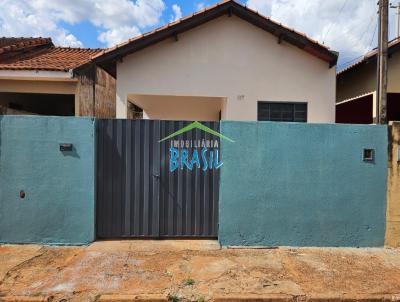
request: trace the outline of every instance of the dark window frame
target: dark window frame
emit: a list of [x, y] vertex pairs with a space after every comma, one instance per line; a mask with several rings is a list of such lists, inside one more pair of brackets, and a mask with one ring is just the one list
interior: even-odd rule
[[[286, 102], [266, 101], [258, 101], [257, 104], [257, 121], [263, 121], [284, 122], [292, 122], [307, 123], [308, 121], [308, 102]], [[270, 115], [268, 119], [262, 118], [260, 115], [260, 108], [263, 104], [272, 105], [292, 105], [293, 109], [289, 112], [289, 110], [287, 113], [292, 113], [293, 117], [289, 120], [282, 119], [280, 120], [274, 120], [271, 116], [271, 112], [269, 112], [269, 116]], [[296, 112], [296, 105], [305, 105], [305, 119], [301, 120], [295, 116]], [[271, 107], [267, 110], [271, 111]]]

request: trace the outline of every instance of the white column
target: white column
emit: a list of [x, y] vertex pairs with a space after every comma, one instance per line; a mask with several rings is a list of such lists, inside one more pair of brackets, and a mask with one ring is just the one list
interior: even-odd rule
[[372, 95], [373, 97], [373, 112], [372, 116], [374, 123], [376, 123], [377, 113], [377, 95], [376, 91], [373, 91]]
[[127, 99], [128, 95], [126, 92], [118, 90], [118, 86], [117, 85], [116, 104], [116, 118], [125, 119], [127, 118]]

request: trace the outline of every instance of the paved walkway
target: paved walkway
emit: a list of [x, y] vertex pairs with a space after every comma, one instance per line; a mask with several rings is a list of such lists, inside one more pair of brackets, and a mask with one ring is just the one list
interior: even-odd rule
[[248, 249], [220, 249], [217, 243], [212, 241], [126, 241], [118, 242], [104, 241], [84, 247], [56, 247], [25, 245], [0, 245], [0, 301], [74, 301], [166, 301], [168, 296], [170, 301], [283, 301], [326, 300], [333, 301], [348, 300], [380, 301], [384, 299], [391, 301], [400, 301], [400, 250], [388, 249], [310, 248]]

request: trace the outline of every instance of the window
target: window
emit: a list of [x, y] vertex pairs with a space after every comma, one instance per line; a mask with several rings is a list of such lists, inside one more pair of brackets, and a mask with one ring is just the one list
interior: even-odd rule
[[307, 103], [296, 103], [274, 102], [258, 102], [258, 121], [268, 121], [291, 122], [307, 122]]

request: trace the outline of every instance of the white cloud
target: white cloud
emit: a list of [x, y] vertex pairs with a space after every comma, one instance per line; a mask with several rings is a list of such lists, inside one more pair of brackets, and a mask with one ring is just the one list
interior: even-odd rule
[[196, 6], [196, 11], [198, 11], [203, 10], [206, 6], [207, 5], [203, 2], [198, 2], [200, 3], [196, 3], [195, 8]]
[[264, 15], [267, 16], [270, 14], [271, 5], [271, 1], [263, 0], [248, 0], [246, 4], [248, 7], [259, 12], [259, 13]]
[[70, 24], [76, 24], [83, 21], [88, 21], [99, 28], [98, 40], [110, 46], [120, 42], [140, 33], [140, 31], [159, 23], [165, 7], [164, 0], [81, 0], [77, 1], [61, 0], [1, 0], [0, 21], [0, 36], [51, 36], [56, 44], [72, 46], [82, 46], [82, 43], [73, 35], [60, 25], [60, 21]]
[[35, 13], [30, 5], [30, 3], [26, 1], [5, 0], [1, 3], [2, 8], [0, 11], [0, 36], [43, 36], [45, 37], [52, 36], [57, 44], [77, 47], [81, 47], [82, 43], [78, 40], [66, 30], [58, 26], [56, 20], [47, 17], [41, 12]]
[[[333, 0], [273, 0], [269, 1], [263, 0], [248, 0], [246, 4], [250, 7], [263, 13], [275, 20], [306, 34], [311, 37], [335, 50], [340, 52], [339, 65], [347, 62], [364, 54], [376, 45], [377, 31], [373, 41], [372, 38], [377, 23], [377, 8], [376, 1], [361, 0], [357, 1]], [[391, 11], [391, 30], [394, 26], [394, 20], [393, 11]]]
[[128, 40], [130, 38], [136, 36], [140, 34], [140, 30], [136, 27], [134, 26], [132, 27], [126, 26], [115, 29], [111, 29], [107, 31], [101, 33], [98, 37], [99, 41], [109, 45], [114, 45], [119, 43], [122, 41]]
[[181, 19], [182, 17], [182, 12], [180, 6], [176, 5], [178, 4], [174, 4], [172, 5], [172, 9], [174, 13], [173, 17], [172, 15], [171, 17], [171, 21], [175, 21]]
[[80, 41], [73, 35], [69, 33], [63, 29], [60, 29], [60, 33], [57, 35], [56, 39], [57, 44], [65, 46], [76, 47], [83, 47], [83, 43]]
[[[159, 24], [162, 20], [165, 9], [165, 0], [30, 0], [0, 0], [0, 36], [51, 36], [56, 44], [71, 46], [83, 46], [81, 41], [64, 27], [62, 23], [77, 24], [81, 22], [89, 22], [98, 28], [98, 40], [109, 46], [123, 41]], [[306, 34], [340, 52], [340, 64], [363, 54], [376, 45], [377, 33], [372, 41], [373, 32], [376, 27], [376, 1], [369, 0], [247, 0], [246, 5], [275, 20]], [[179, 5], [173, 4], [171, 20], [182, 18], [182, 11]], [[390, 10], [390, 27], [393, 39], [395, 24], [394, 10]], [[200, 10], [210, 1], [200, 0], [193, 3], [195, 10]], [[339, 15], [344, 3], [346, 4]]]

